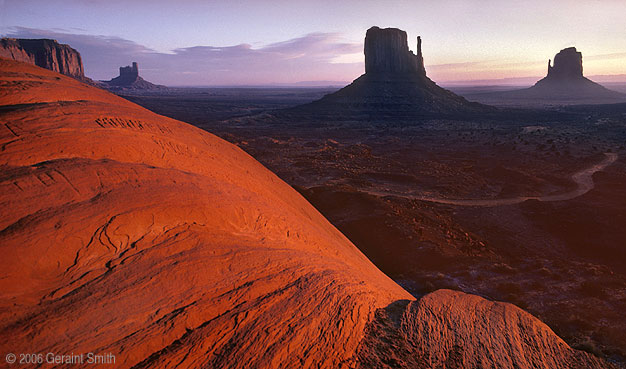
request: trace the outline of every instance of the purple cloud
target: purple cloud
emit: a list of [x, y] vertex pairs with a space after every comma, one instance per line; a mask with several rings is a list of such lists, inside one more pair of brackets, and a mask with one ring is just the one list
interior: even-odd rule
[[151, 82], [168, 85], [250, 85], [322, 80], [327, 81], [351, 81], [363, 72], [363, 62], [345, 63], [337, 63], [337, 58], [343, 55], [351, 55], [362, 52], [362, 44], [342, 42], [340, 35], [332, 33], [313, 33], [301, 37], [256, 48], [246, 44], [225, 47], [197, 46], [176, 49], [168, 53], [158, 52], [129, 40], [110, 36], [78, 34], [62, 30], [44, 30], [20, 27], [14, 27], [4, 36], [20, 38], [51, 38], [70, 45], [81, 53], [87, 76], [101, 80], [116, 77], [118, 68], [134, 61], [139, 63], [141, 75]]

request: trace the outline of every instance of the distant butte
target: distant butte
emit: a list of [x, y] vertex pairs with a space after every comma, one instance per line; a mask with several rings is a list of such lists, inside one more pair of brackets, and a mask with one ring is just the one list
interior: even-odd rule
[[607, 97], [626, 98], [626, 95], [610, 90], [594, 82], [583, 76], [583, 70], [582, 53], [577, 51], [575, 47], [570, 47], [560, 51], [554, 58], [553, 66], [548, 60], [548, 67], [547, 76], [540, 80], [531, 88], [527, 91], [550, 97], [570, 96], [574, 98]]
[[133, 62], [131, 66], [119, 67], [119, 76], [114, 78], [109, 81], [102, 81], [105, 88], [112, 90], [143, 90], [162, 89], [167, 87], [160, 85], [156, 85], [145, 80], [139, 76], [138, 62]]
[[561, 50], [554, 58], [553, 63], [548, 59], [547, 75], [533, 86], [525, 89], [503, 92], [475, 95], [476, 100], [483, 101], [487, 103], [498, 103], [488, 99], [498, 99], [509, 104], [521, 104], [532, 103], [541, 105], [604, 104], [626, 102], [626, 95], [615, 91], [610, 90], [601, 85], [583, 76], [583, 61], [582, 54], [574, 46]]
[[469, 102], [462, 97], [440, 87], [427, 77], [421, 47], [421, 38], [417, 37], [416, 54], [409, 51], [406, 32], [396, 28], [386, 28], [372, 27], [366, 33], [364, 50], [365, 58], [365, 73], [348, 86], [313, 103], [298, 108], [295, 110], [312, 110], [318, 112], [328, 111], [334, 114], [365, 114], [377, 117], [391, 116], [396, 117], [434, 116], [468, 114], [492, 111], [492, 108], [476, 103]]

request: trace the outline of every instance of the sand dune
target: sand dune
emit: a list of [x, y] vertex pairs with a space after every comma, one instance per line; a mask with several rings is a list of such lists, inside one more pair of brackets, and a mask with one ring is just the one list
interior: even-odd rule
[[[0, 59], [0, 253], [0, 353], [113, 353], [117, 367], [200, 367], [217, 368], [376, 367], [388, 365], [398, 367], [416, 359], [426, 367], [568, 368], [608, 367], [588, 354], [572, 350], [546, 326], [518, 308], [458, 292], [438, 291], [415, 302], [412, 297], [377, 269], [368, 259], [295, 191], [242, 150], [202, 130], [150, 112], [112, 94], [31, 65]], [[383, 331], [397, 338], [388, 342], [376, 333], [387, 312], [404, 305], [402, 319], [390, 318]], [[387, 350], [408, 346], [408, 358], [386, 365]]]

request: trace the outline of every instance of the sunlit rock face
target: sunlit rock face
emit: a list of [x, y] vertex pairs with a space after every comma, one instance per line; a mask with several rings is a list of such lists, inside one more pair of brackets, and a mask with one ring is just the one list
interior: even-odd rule
[[214, 368], [339, 367], [351, 359], [375, 310], [411, 296], [382, 273], [297, 192], [239, 148], [193, 126], [155, 114], [110, 93], [47, 70], [8, 60], [0, 60], [1, 145], [0, 212], [0, 347], [2, 352], [109, 352], [115, 354], [117, 367], [210, 367]]
[[518, 308], [459, 292], [437, 291], [417, 301], [380, 271], [297, 192], [239, 148], [193, 126], [155, 114], [107, 92], [46, 69], [0, 58], [0, 169], [0, 353], [103, 354], [114, 358], [116, 368], [293, 368], [416, 367], [433, 368], [450, 367], [519, 368], [600, 368], [609, 366], [590, 355], [570, 349], [547, 326]]

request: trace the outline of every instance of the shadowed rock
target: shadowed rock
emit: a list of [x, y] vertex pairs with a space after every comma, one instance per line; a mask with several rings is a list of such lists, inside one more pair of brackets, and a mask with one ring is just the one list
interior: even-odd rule
[[577, 51], [575, 47], [571, 47], [562, 50], [554, 57], [554, 66], [550, 66], [550, 59], [548, 62], [548, 73], [546, 79], [551, 80], [567, 80], [584, 78], [583, 76], [582, 53]]
[[421, 54], [421, 38], [418, 37], [417, 49], [418, 55], [413, 54], [408, 47], [407, 36], [406, 32], [393, 28], [381, 29], [377, 27], [373, 27], [368, 30], [366, 34], [364, 50], [365, 58], [365, 73], [370, 75], [379, 73], [400, 74], [413, 74], [425, 76], [425, 71]]

